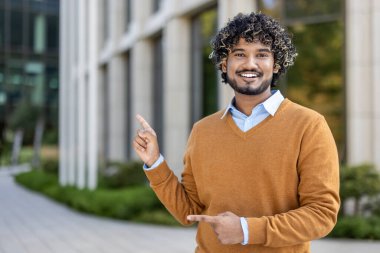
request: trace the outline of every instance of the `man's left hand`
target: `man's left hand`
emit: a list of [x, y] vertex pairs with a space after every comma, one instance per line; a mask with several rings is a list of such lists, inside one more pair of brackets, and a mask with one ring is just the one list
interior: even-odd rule
[[240, 221], [240, 217], [231, 212], [224, 212], [216, 216], [202, 215], [189, 215], [187, 218], [189, 221], [206, 222], [210, 224], [217, 236], [219, 241], [223, 244], [233, 244], [242, 243], [244, 238], [243, 232]]

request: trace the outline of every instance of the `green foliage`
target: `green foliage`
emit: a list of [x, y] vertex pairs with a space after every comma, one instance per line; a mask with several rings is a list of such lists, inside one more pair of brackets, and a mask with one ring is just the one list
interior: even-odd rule
[[352, 166], [341, 166], [340, 175], [341, 186], [340, 187], [340, 195], [343, 204], [347, 199], [351, 198], [355, 199], [355, 215], [360, 214], [361, 209], [360, 205], [360, 201], [364, 196], [369, 197], [375, 196], [380, 194], [380, 175], [373, 165], [365, 164], [364, 165]]
[[58, 129], [53, 129], [49, 130], [47, 129], [44, 133], [43, 140], [43, 144], [52, 145], [57, 145], [58, 143], [59, 136]]
[[41, 161], [41, 167], [43, 171], [48, 173], [58, 175], [59, 165], [59, 161], [58, 159], [50, 158], [43, 158]]
[[101, 178], [101, 185], [106, 188], [116, 189], [144, 184], [146, 184], [146, 177], [142, 169], [143, 165], [141, 162], [134, 161], [126, 163], [116, 162], [112, 162], [108, 165], [106, 170], [102, 173]]
[[[344, 29], [343, 22], [339, 21], [327, 22], [306, 25], [298, 22], [288, 28], [294, 36], [294, 42], [299, 54], [294, 65], [288, 71], [286, 82], [279, 86], [284, 92], [288, 98], [300, 104], [313, 109], [324, 115], [332, 131], [338, 147], [341, 152], [344, 148], [344, 95], [342, 67], [343, 65], [342, 58], [344, 35]], [[296, 9], [306, 10], [313, 5], [320, 5], [320, 2], [331, 2], [329, 1], [310, 1], [305, 5], [301, 9], [302, 1], [294, 0], [298, 3]], [[320, 10], [325, 9], [321, 5]], [[302, 10], [299, 14], [302, 14]]]
[[22, 173], [16, 176], [16, 181], [25, 186], [35, 191], [43, 192], [46, 189], [55, 185], [58, 185], [58, 180], [56, 176], [49, 174], [47, 174], [40, 170], [36, 171], [37, 170], [33, 170], [33, 171]]
[[35, 124], [37, 119], [40, 112], [40, 108], [33, 106], [28, 102], [26, 101], [27, 100], [23, 101], [17, 106], [15, 110], [8, 119], [8, 127], [13, 130], [16, 130], [20, 128], [34, 130]]
[[98, 189], [94, 191], [82, 190], [72, 187], [62, 187], [58, 185], [57, 175], [47, 173], [42, 170], [34, 170], [29, 172], [23, 173], [16, 176], [16, 181], [26, 187], [42, 193], [79, 211], [113, 218], [143, 222], [171, 225], [179, 225], [166, 210], [162, 205], [151, 189], [146, 185], [141, 185], [118, 189]]
[[342, 238], [368, 239], [380, 240], [380, 217], [369, 217], [356, 216], [352, 217], [342, 217], [339, 219], [337, 224], [333, 230], [329, 235], [329, 237]]

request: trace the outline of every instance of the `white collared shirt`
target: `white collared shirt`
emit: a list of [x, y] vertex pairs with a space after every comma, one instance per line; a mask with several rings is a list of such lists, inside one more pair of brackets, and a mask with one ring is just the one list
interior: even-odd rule
[[233, 105], [235, 97], [227, 107], [222, 117], [222, 120], [228, 112], [230, 112], [234, 121], [239, 128], [244, 132], [249, 130], [260, 123], [270, 115], [274, 116], [282, 102], [283, 102], [284, 98], [279, 90], [273, 90], [271, 96], [266, 100], [262, 103], [258, 104], [252, 111], [250, 115], [248, 116], [241, 112]]

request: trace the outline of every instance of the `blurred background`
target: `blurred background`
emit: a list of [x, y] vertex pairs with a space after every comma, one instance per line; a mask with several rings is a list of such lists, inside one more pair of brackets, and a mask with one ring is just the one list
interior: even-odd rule
[[[193, 123], [205, 116], [226, 107], [234, 95], [231, 89], [220, 81], [219, 74], [209, 59], [210, 49], [209, 42], [219, 28], [239, 12], [261, 11], [278, 19], [292, 34], [299, 54], [295, 64], [280, 81], [279, 88], [285, 97], [320, 112], [327, 119], [336, 141], [341, 162], [343, 214], [362, 217], [376, 217], [376, 228], [368, 228], [362, 238], [380, 238], [380, 178], [380, 107], [379, 96], [380, 50], [376, 45], [380, 44], [380, 1], [372, 0], [204, 0], [60, 0], [0, 0], [0, 166], [7, 166], [28, 163], [34, 169], [51, 173], [56, 181], [56, 187], [94, 190], [108, 187], [114, 189], [146, 182], [131, 144], [138, 127], [135, 116], [138, 112], [149, 121], [158, 134], [161, 151], [177, 175], [181, 174], [183, 153]], [[343, 234], [364, 221], [353, 220]]]

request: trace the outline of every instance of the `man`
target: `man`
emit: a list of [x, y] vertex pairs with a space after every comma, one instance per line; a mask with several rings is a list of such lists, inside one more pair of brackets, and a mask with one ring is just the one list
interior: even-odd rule
[[213, 51], [210, 56], [221, 71], [222, 79], [234, 89], [235, 97], [227, 108], [203, 119], [195, 124], [190, 135], [184, 159], [184, 169], [180, 183], [160, 154], [155, 132], [141, 116], [136, 116], [144, 129], [139, 130], [133, 144], [136, 151], [145, 164], [144, 169], [152, 187], [161, 201], [176, 219], [185, 225], [199, 222], [197, 234], [197, 252], [310, 252], [309, 241], [325, 236], [335, 226], [339, 205], [339, 169], [337, 152], [334, 140], [323, 116], [311, 110], [298, 105], [283, 97], [279, 91], [271, 91], [271, 86], [275, 86], [277, 80], [294, 62], [296, 51], [287, 32], [273, 19], [263, 14], [252, 13], [248, 15], [239, 14], [220, 30], [212, 42]]

